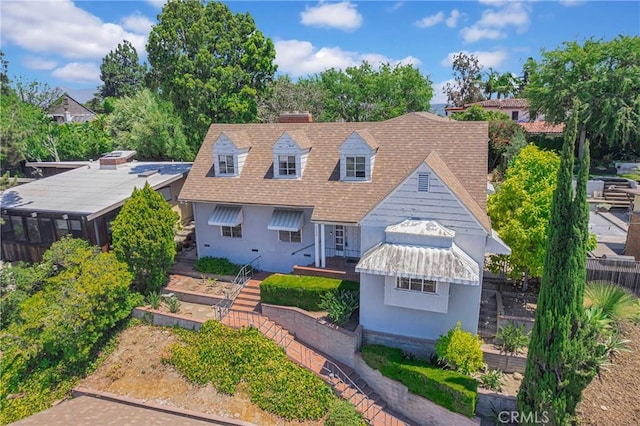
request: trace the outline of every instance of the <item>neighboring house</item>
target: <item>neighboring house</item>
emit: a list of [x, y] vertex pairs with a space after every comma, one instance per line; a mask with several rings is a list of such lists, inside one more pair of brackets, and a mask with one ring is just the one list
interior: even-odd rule
[[96, 118], [96, 113], [86, 107], [74, 99], [66, 93], [65, 93], [48, 108], [47, 112], [49, 116], [53, 118], [53, 120], [59, 124], [70, 123], [81, 123], [91, 121]]
[[193, 203], [198, 256], [225, 257], [238, 264], [246, 264], [259, 256], [260, 268], [271, 271], [290, 272], [297, 265], [311, 265], [322, 271], [336, 257], [357, 264], [361, 286], [360, 323], [365, 330], [433, 340], [461, 321], [465, 329], [475, 332], [477, 328], [484, 258], [486, 253], [508, 253], [509, 249], [493, 234], [486, 210], [486, 142], [488, 127], [486, 122], [458, 122], [426, 113], [411, 113], [385, 122], [312, 123], [306, 118], [304, 123], [214, 124], [210, 128], [178, 199]]
[[178, 203], [177, 198], [192, 163], [148, 162], [131, 161], [136, 151], [114, 151], [96, 161], [63, 173], [11, 188], [1, 193], [1, 233], [2, 260], [39, 262], [44, 252], [55, 241], [68, 234], [84, 239], [107, 250], [111, 242], [110, 224], [135, 187], [140, 188], [147, 182], [168, 200], [184, 221], [192, 216], [190, 205]]
[[505, 98], [503, 99], [493, 99], [467, 104], [462, 107], [446, 107], [445, 112], [446, 116], [451, 117], [453, 113], [463, 112], [468, 108], [474, 105], [482, 106], [485, 110], [501, 112], [509, 116], [512, 120], [517, 122], [527, 134], [534, 135], [545, 135], [549, 137], [556, 137], [561, 136], [564, 129], [564, 124], [554, 124], [546, 122], [543, 115], [538, 115], [531, 120], [528, 100], [524, 98]]

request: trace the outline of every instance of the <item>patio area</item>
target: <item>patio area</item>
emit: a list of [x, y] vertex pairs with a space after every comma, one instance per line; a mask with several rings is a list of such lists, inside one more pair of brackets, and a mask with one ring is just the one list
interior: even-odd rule
[[355, 271], [355, 268], [359, 260], [358, 258], [336, 257], [326, 257], [326, 268], [317, 267], [312, 263], [308, 265], [295, 265], [293, 268], [293, 274], [299, 275], [318, 276], [360, 282], [360, 274]]

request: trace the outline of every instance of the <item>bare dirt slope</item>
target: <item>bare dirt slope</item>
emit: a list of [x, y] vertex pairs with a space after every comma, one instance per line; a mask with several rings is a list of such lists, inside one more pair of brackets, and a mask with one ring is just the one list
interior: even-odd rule
[[118, 347], [114, 351], [91, 376], [87, 377], [80, 385], [91, 388], [165, 405], [179, 407], [191, 410], [239, 419], [259, 425], [296, 426], [319, 426], [323, 421], [313, 422], [287, 421], [266, 412], [250, 402], [249, 398], [244, 392], [238, 392], [233, 396], [218, 394], [212, 386], [201, 387], [190, 383], [170, 365], [166, 365], [161, 362], [161, 354], [168, 345], [177, 341], [177, 337], [169, 329], [144, 325], [137, 325], [124, 330], [119, 337]]
[[601, 372], [600, 376], [595, 378], [583, 393], [583, 399], [578, 408], [580, 424], [586, 425], [611, 426], [640, 425], [640, 325], [624, 325], [623, 332], [625, 338], [631, 340], [628, 346], [631, 352], [622, 352], [615, 358], [612, 366]]

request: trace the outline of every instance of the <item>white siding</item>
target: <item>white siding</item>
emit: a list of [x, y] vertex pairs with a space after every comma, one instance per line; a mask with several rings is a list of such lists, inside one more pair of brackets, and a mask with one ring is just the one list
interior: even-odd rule
[[[214, 172], [216, 176], [225, 177], [239, 176], [241, 172], [247, 157], [249, 149], [248, 148], [238, 149], [234, 143], [225, 134], [221, 134], [217, 141], [214, 143], [213, 148]], [[218, 158], [219, 155], [232, 155], [234, 160], [234, 165], [235, 175], [230, 175], [220, 174]]]
[[[365, 140], [356, 132], [353, 132], [343, 143], [340, 148], [340, 172], [341, 180], [350, 181], [370, 181], [372, 174], [375, 158], [375, 154], [376, 150], [369, 146]], [[358, 156], [365, 157], [365, 170], [366, 178], [362, 178], [346, 177], [346, 157], [356, 157]]]
[[274, 208], [266, 206], [242, 206], [243, 211], [242, 238], [221, 237], [220, 226], [209, 226], [207, 222], [216, 205], [209, 203], [194, 203], [196, 223], [196, 236], [198, 256], [226, 257], [231, 261], [238, 264], [244, 264], [259, 256], [261, 269], [274, 272], [290, 272], [295, 264], [306, 265], [311, 264], [314, 260], [314, 242], [313, 225], [310, 221], [311, 209], [305, 209], [301, 243], [286, 243], [278, 241], [278, 231], [269, 231], [267, 227]]

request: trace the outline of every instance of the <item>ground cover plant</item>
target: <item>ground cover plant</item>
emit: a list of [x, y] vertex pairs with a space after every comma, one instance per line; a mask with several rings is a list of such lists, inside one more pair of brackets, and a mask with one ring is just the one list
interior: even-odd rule
[[239, 271], [241, 267], [231, 262], [226, 258], [212, 257], [202, 257], [196, 261], [195, 267], [198, 272], [215, 274], [220, 275], [236, 275]]
[[330, 278], [293, 275], [273, 274], [261, 283], [261, 296], [262, 302], [279, 305], [298, 307], [310, 311], [319, 311], [323, 310], [321, 304], [323, 295], [336, 291], [344, 291], [348, 290], [353, 291], [359, 290], [359, 283], [355, 282]]
[[327, 317], [336, 324], [343, 324], [349, 320], [354, 312], [359, 308], [359, 291], [347, 290], [338, 290], [324, 293], [321, 298], [320, 308], [328, 312]]
[[404, 356], [401, 350], [380, 345], [367, 345], [362, 348], [362, 358], [370, 367], [380, 371], [385, 376], [401, 382], [413, 393], [426, 398], [452, 411], [460, 413], [470, 417], [474, 417], [478, 382], [474, 378], [430, 364], [426, 361]]
[[315, 375], [288, 360], [283, 349], [264, 336], [255, 328], [232, 329], [215, 321], [209, 321], [203, 325], [199, 332], [176, 330], [182, 341], [169, 347], [162, 358], [173, 365], [192, 382], [201, 385], [211, 384], [220, 392], [233, 395], [239, 386], [244, 386], [253, 402], [266, 411], [287, 419], [317, 419], [326, 415], [336, 398], [331, 388]]

